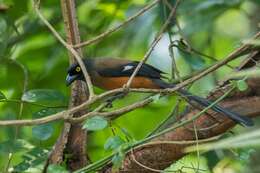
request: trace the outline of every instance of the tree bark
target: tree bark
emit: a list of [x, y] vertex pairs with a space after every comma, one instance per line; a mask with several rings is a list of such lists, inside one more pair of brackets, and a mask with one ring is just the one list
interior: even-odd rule
[[[76, 170], [85, 166], [88, 162], [86, 151], [86, 142], [87, 134], [86, 130], [83, 130], [80, 124], [75, 124], [71, 125], [71, 124], [65, 121], [62, 132], [53, 149], [48, 160], [47, 164], [60, 164], [64, 161], [65, 155], [70, 156], [66, 158], [68, 170]], [[77, 22], [76, 15], [76, 6], [74, 0], [61, 0], [61, 5], [67, 39], [67, 43], [73, 45], [80, 43], [80, 35]], [[84, 83], [80, 81], [73, 82], [71, 89], [71, 94], [69, 106], [70, 108], [78, 105], [82, 103], [88, 99], [89, 95], [84, 86]], [[75, 61], [75, 57], [69, 52], [69, 56], [70, 64], [73, 64]], [[79, 111], [72, 116], [78, 117], [87, 112], [85, 111]], [[82, 52], [80, 48], [75, 49], [82, 58]]]

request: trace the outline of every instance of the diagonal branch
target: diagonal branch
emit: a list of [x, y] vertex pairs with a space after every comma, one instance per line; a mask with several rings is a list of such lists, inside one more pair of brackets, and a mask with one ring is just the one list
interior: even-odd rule
[[178, 4], [179, 6], [180, 0], [178, 0], [175, 2], [175, 6], [172, 9], [167, 19], [160, 30], [155, 38], [152, 43], [150, 47], [146, 53], [144, 57], [139, 63], [132, 74], [128, 81], [126, 85], [127, 88], [129, 88], [134, 78], [140, 69], [141, 67], [147, 60], [151, 54], [155, 47], [161, 39], [165, 30], [166, 30], [172, 19], [176, 13], [177, 8]]

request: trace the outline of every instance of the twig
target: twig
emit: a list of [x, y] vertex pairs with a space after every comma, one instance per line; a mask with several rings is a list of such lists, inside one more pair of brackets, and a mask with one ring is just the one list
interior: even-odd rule
[[[143, 164], [136, 160], [133, 150], [131, 148], [131, 154], [130, 155], [133, 161], [138, 165], [143, 168], [153, 172], [160, 172], [158, 173], [165, 172], [169, 172], [169, 171], [163, 170], [154, 169], [147, 166]], [[170, 172], [174, 172], [172, 171], [170, 171]]]
[[116, 110], [109, 112], [91, 112], [84, 115], [80, 117], [76, 118], [72, 118], [67, 121], [69, 121], [73, 123], [81, 122], [82, 121], [89, 117], [91, 117], [97, 115], [104, 117], [111, 118], [111, 119], [115, 116], [123, 114], [144, 106], [152, 102], [154, 98], [150, 97], [146, 99], [132, 104]]
[[[12, 125], [23, 126], [27, 126], [38, 125], [47, 123], [58, 120], [64, 120], [74, 122], [72, 123], [80, 122], [92, 116], [97, 115], [103, 116], [106, 117], [111, 117], [123, 114], [124, 113], [131, 111], [137, 108], [142, 107], [148, 104], [152, 101], [152, 98], [148, 98], [146, 99], [127, 106], [123, 108], [115, 110], [116, 111], [106, 112], [90, 112], [86, 114], [81, 117], [75, 118], [73, 118], [67, 115], [73, 114], [81, 109], [83, 104], [75, 107], [66, 111], [62, 111], [58, 113], [54, 114], [53, 114], [50, 116], [45, 117], [32, 120], [8, 120], [0, 121], [0, 126], [8, 126]], [[90, 102], [85, 102], [88, 103], [92, 103]]]
[[[15, 60], [12, 60], [12, 62], [16, 64], [23, 72], [24, 78], [23, 85], [23, 89], [21, 97], [22, 97], [25, 92], [26, 92], [28, 85], [28, 71], [23, 64], [22, 64]], [[8, 153], [8, 158], [7, 165], [5, 169], [5, 171], [6, 173], [10, 172], [8, 170], [12, 161], [13, 157], [13, 152], [9, 152], [11, 153]], [[20, 119], [23, 113], [24, 107], [24, 102], [20, 102], [19, 113], [17, 117], [18, 121]], [[15, 130], [14, 141], [15, 143], [18, 137], [19, 130], [19, 126], [15, 126]]]
[[173, 116], [176, 116], [179, 109], [180, 103], [181, 103], [181, 99], [179, 97], [178, 100], [177, 100], [175, 105], [174, 105], [172, 110], [171, 111], [164, 120], [159, 123], [147, 136], [148, 137], [154, 134], [163, 130], [163, 128], [166, 128], [167, 124], [168, 126], [170, 122], [172, 124], [175, 122], [171, 120], [173, 119], [172, 118], [174, 117], [176, 121], [177, 118]]
[[154, 141], [143, 144], [136, 147], [134, 148], [136, 149], [144, 147], [148, 147], [152, 145], [157, 145], [168, 144], [181, 145], [194, 144], [199, 143], [203, 143], [212, 141], [216, 140], [220, 138], [220, 136], [216, 136], [214, 137], [205, 139], [197, 140], [181, 141]]
[[118, 30], [126, 25], [150, 9], [156, 5], [160, 0], [155, 0], [150, 4], [149, 4], [141, 9], [139, 12], [134, 15], [130, 17], [125, 21], [119, 25], [111, 29], [110, 29], [103, 33], [97, 36], [96, 37], [84, 42], [80, 43], [81, 44], [77, 44], [73, 47], [77, 48], [89, 45], [97, 42], [103, 39], [108, 36], [114, 32], [118, 31]]
[[162, 37], [163, 35], [163, 33], [167, 28], [170, 23], [171, 20], [174, 15], [175, 15], [177, 7], [180, 1], [181, 0], [177, 0], [174, 7], [171, 11], [166, 21], [159, 32], [158, 33], [154, 40], [153, 41], [150, 47], [143, 58], [139, 63], [132, 74], [128, 81], [126, 85], [126, 88], [129, 88], [134, 78], [140, 69], [141, 67], [146, 61], [149, 57], [155, 47]]

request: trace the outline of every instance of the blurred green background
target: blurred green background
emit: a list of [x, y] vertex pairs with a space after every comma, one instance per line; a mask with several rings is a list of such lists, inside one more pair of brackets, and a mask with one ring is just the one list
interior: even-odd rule
[[[41, 117], [66, 109], [68, 103], [70, 88], [65, 86], [66, 71], [69, 65], [67, 51], [53, 36], [46, 27], [40, 21], [32, 8], [32, 1], [10, 0], [0, 0], [0, 120], [17, 119], [29, 119]], [[220, 60], [251, 36], [259, 29], [260, 13], [260, 0], [183, 0], [178, 8], [177, 16], [181, 31], [173, 21], [147, 62], [166, 72], [171, 79], [172, 70], [169, 49], [170, 39], [177, 40], [183, 37], [194, 49]], [[44, 125], [31, 127], [0, 127], [0, 170], [5, 171], [14, 169], [18, 172], [40, 172], [47, 152], [54, 144], [62, 128], [62, 122], [55, 122]], [[117, 57], [135, 60], [140, 60], [144, 55], [153, 39], [165, 20], [169, 10], [161, 3], [154, 8], [150, 10], [117, 32], [97, 43], [83, 48], [85, 57]], [[88, 150], [92, 161], [98, 160], [111, 153], [103, 149], [104, 144], [109, 137], [113, 136], [113, 131], [124, 139], [126, 133], [135, 140], [142, 139], [164, 119], [174, 107], [177, 99], [175, 95], [168, 97], [163, 97], [144, 108], [128, 113], [112, 122], [110, 127], [103, 130], [91, 133], [88, 140]], [[146, 4], [152, 2], [148, 0], [77, 0], [77, 11], [80, 31], [82, 40], [87, 40], [119, 24], [142, 8]], [[236, 150], [219, 150], [200, 154], [200, 172], [212, 172], [216, 173], [225, 172], [231, 173], [260, 172], [259, 161], [260, 152], [253, 147]], [[211, 65], [216, 61], [194, 54], [184, 53], [173, 48], [178, 70], [183, 77]], [[225, 75], [231, 71], [230, 67], [226, 66], [196, 82], [190, 88], [191, 92], [204, 96], [215, 86], [217, 81], [224, 79]], [[41, 10], [48, 19], [61, 35], [65, 38], [64, 24], [61, 16], [60, 1], [46, 0], [41, 2]], [[198, 158], [193, 154], [171, 166], [172, 169], [188, 168], [183, 172], [196, 172], [193, 167], [197, 167]], [[114, 108], [132, 103], [148, 95], [146, 94], [132, 94], [126, 98], [114, 103]], [[240, 59], [229, 64], [235, 68], [242, 59]], [[233, 130], [239, 133], [248, 129], [238, 127]], [[21, 104], [20, 99], [30, 102]], [[101, 93], [101, 89], [96, 89], [96, 93]], [[173, 5], [175, 0], [168, 1]], [[3, 7], [7, 7], [6, 11]]]

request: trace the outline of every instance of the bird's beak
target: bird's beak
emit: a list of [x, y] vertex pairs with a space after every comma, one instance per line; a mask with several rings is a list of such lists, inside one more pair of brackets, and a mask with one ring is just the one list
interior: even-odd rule
[[72, 83], [77, 79], [78, 75], [72, 75], [68, 74], [66, 78], [66, 85], [68, 86]]

